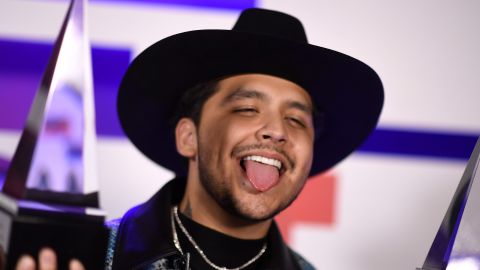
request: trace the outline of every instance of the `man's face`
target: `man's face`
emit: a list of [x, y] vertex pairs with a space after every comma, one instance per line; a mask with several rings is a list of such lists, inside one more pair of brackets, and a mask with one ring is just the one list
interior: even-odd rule
[[301, 87], [289, 81], [276, 77], [257, 74], [249, 74], [229, 77], [219, 82], [218, 91], [204, 103], [198, 130], [198, 173], [202, 187], [222, 208], [238, 217], [248, 220], [264, 220], [272, 217], [288, 206], [296, 197], [304, 185], [311, 167], [313, 156], [314, 130], [312, 116], [312, 104], [309, 94]]

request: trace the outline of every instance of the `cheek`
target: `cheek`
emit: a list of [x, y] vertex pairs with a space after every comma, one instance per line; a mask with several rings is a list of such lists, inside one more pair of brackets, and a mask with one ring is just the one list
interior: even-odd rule
[[214, 139], [219, 140], [228, 145], [234, 145], [240, 143], [249, 136], [252, 135], [254, 128], [251, 121], [240, 121], [237, 119], [231, 117], [227, 117], [222, 119], [217, 119], [213, 125], [210, 129], [211, 135]]
[[298, 159], [302, 162], [302, 167], [305, 167], [302, 169], [309, 171], [312, 163], [313, 161], [313, 141], [311, 137], [305, 136], [304, 138], [300, 139], [300, 138], [296, 140], [297, 142], [295, 151], [296, 151]]
[[222, 159], [227, 158], [231, 153], [233, 147], [238, 144], [241, 139], [242, 133], [245, 129], [234, 122], [224, 118], [212, 119], [208, 124], [203, 126], [200, 132], [202, 147], [212, 154], [221, 155]]

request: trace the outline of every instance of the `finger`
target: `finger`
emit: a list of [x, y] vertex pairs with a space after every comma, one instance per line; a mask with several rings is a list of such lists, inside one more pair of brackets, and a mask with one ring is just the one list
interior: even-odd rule
[[76, 259], [71, 259], [73, 260], [70, 260], [69, 266], [69, 270], [85, 270], [84, 266], [83, 265], [80, 261]]
[[26, 255], [22, 255], [18, 261], [15, 269], [18, 270], [35, 270], [36, 264], [35, 265], [35, 260], [30, 256]]
[[56, 270], [57, 268], [57, 258], [55, 252], [50, 248], [42, 248], [39, 253], [39, 270]]

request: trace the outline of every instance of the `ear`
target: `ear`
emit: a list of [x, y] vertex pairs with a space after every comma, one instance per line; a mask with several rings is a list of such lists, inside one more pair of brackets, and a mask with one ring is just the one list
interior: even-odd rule
[[175, 131], [176, 143], [177, 150], [179, 154], [187, 158], [195, 158], [197, 151], [197, 142], [196, 127], [192, 119], [188, 118], [181, 118], [177, 123]]

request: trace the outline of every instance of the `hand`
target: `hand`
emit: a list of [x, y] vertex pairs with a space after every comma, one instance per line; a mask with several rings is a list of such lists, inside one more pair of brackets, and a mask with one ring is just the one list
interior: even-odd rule
[[[18, 261], [15, 269], [17, 270], [57, 270], [57, 257], [55, 252], [50, 248], [42, 248], [39, 253], [38, 256], [39, 265], [37, 269], [35, 260], [29, 255], [22, 255]], [[69, 270], [85, 270], [85, 269], [81, 262], [76, 259], [72, 259], [69, 263]]]

